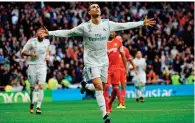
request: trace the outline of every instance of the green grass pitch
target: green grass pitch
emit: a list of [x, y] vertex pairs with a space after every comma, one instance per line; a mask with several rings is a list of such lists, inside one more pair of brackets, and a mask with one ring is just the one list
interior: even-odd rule
[[[47, 102], [43, 103], [42, 108], [42, 115], [30, 114], [28, 111], [30, 105], [26, 103], [12, 104], [0, 104], [0, 123], [103, 123], [103, 122], [99, 108], [98, 108], [96, 100], [86, 100], [82, 101], [77, 101], [55, 102]], [[116, 100], [113, 106], [113, 111], [111, 114], [112, 123], [194, 123], [194, 96], [184, 96], [182, 97], [173, 97], [151, 98], [146, 98], [144, 103], [136, 103], [134, 99], [130, 99], [126, 100], [126, 104], [127, 108], [125, 109], [116, 109], [117, 103]]]

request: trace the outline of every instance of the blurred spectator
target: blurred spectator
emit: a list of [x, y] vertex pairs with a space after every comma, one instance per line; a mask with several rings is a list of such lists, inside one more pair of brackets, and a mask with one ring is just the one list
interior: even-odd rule
[[171, 51], [171, 57], [174, 59], [176, 56], [178, 52], [178, 49], [177, 51], [176, 46], [173, 46], [173, 49]]
[[64, 79], [65, 79], [71, 83], [72, 83], [72, 77], [69, 75], [67, 70], [64, 70]]
[[194, 84], [195, 82], [195, 78], [194, 71], [190, 72], [192, 73], [187, 77], [187, 83], [190, 84]]
[[147, 75], [147, 80], [149, 84], [156, 84], [158, 79], [158, 78], [155, 72], [154, 71], [152, 66], [150, 64], [148, 67], [148, 71], [149, 71]]
[[183, 60], [181, 59], [181, 55], [178, 54], [174, 60], [173, 61], [173, 67], [174, 71], [180, 73], [181, 71], [181, 65], [183, 64]]
[[171, 81], [173, 85], [177, 85], [182, 83], [181, 80], [180, 75], [178, 73], [174, 73], [176, 74], [171, 75]]
[[0, 49], [0, 64], [4, 64], [4, 60], [5, 61], [2, 49]]
[[154, 72], [157, 74], [158, 78], [161, 77], [161, 72], [162, 74], [161, 69], [161, 64], [160, 60], [158, 56], [155, 56], [154, 63], [153, 64]]

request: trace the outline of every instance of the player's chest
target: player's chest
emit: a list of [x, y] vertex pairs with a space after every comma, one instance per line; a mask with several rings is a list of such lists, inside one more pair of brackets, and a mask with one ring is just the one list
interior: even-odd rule
[[84, 29], [84, 33], [85, 31], [84, 36], [86, 37], [90, 37], [103, 39], [107, 39], [110, 34], [109, 27], [108, 26], [103, 24], [99, 25], [87, 24]]
[[44, 53], [45, 52], [47, 48], [47, 44], [44, 43], [34, 42], [32, 44], [32, 48], [35, 52], [36, 51], [40, 53]]
[[143, 66], [144, 64], [145, 63], [141, 60], [135, 60], [135, 64], [138, 66]]

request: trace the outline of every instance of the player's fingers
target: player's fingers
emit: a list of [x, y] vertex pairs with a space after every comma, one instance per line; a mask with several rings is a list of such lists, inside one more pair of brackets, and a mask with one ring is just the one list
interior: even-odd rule
[[148, 26], [153, 27], [155, 26], [149, 24]]
[[43, 37], [48, 36], [46, 34], [42, 34]]
[[147, 19], [150, 21], [154, 20], [154, 18], [149, 18], [151, 19]]
[[46, 27], [44, 26], [45, 31], [48, 33], [48, 31]]
[[155, 25], [157, 23], [149, 23], [149, 25]]
[[148, 21], [151, 23], [156, 23], [156, 21]]
[[41, 32], [41, 35], [46, 35], [48, 34], [44, 31], [45, 32]]
[[48, 29], [44, 26], [43, 28], [46, 30]]
[[147, 20], [147, 14], [145, 17], [145, 20]]
[[44, 30], [40, 30], [39, 33], [41, 34], [47, 32]]
[[156, 24], [156, 21], [148, 21], [147, 20], [146, 25], [151, 25], [152, 23], [152, 25]]

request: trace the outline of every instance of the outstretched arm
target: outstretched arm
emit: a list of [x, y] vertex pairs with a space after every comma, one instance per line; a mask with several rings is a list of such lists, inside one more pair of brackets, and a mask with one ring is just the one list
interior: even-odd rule
[[137, 22], [133, 22], [121, 23], [117, 23], [110, 21], [109, 20], [110, 31], [112, 32], [117, 31], [130, 29], [142, 26], [149, 26], [154, 27], [152, 26], [156, 24], [156, 21], [153, 19], [155, 18], [147, 19], [147, 16], [144, 20], [144, 21]]
[[82, 24], [78, 26], [73, 28], [74, 29], [67, 30], [63, 30], [49, 31], [44, 27], [45, 28], [41, 30], [40, 35], [45, 37], [46, 36], [50, 36], [48, 35], [59, 37], [67, 37], [78, 36], [82, 36], [83, 34], [83, 28]]

